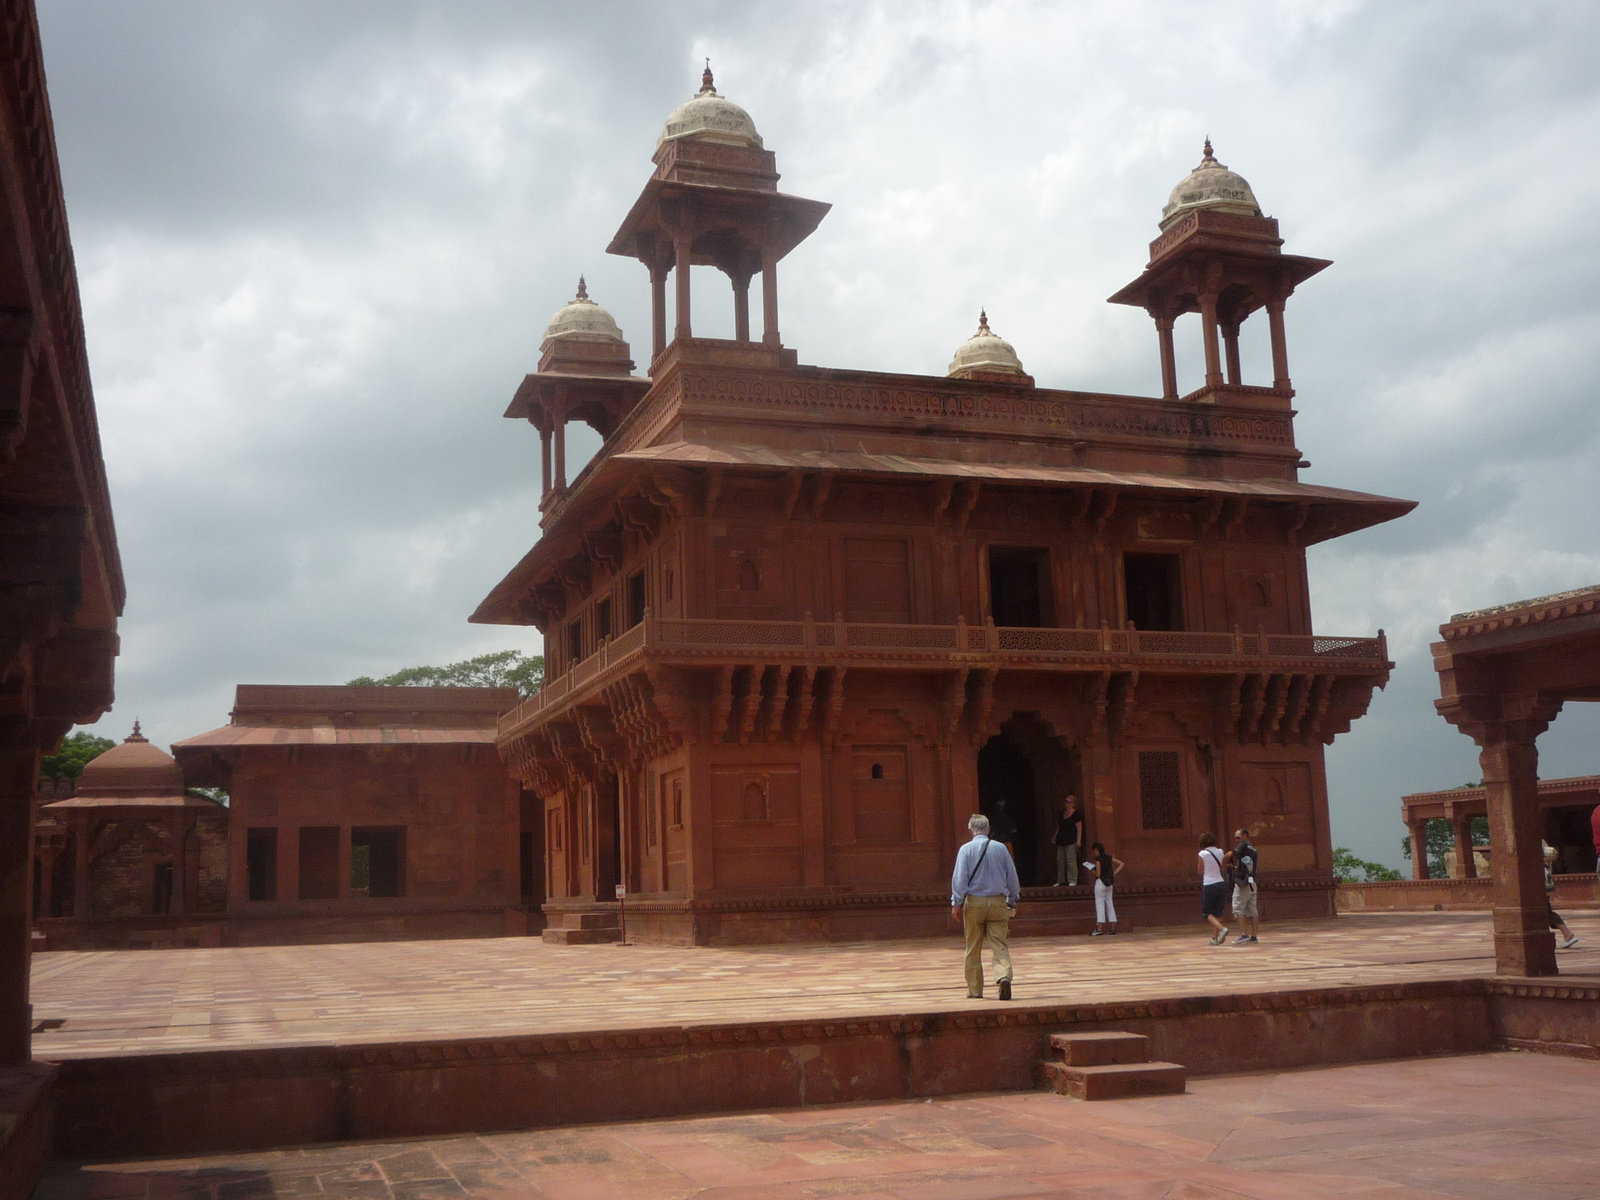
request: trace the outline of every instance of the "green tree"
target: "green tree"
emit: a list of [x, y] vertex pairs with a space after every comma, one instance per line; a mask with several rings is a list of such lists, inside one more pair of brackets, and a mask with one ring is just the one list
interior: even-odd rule
[[544, 656], [525, 656], [513, 649], [484, 655], [439, 667], [429, 666], [410, 667], [381, 678], [363, 676], [349, 681], [349, 686], [490, 687], [515, 687], [524, 697], [534, 695], [542, 685], [544, 670]]
[[42, 756], [40, 770], [41, 781], [48, 779], [56, 783], [66, 779], [76, 779], [89, 761], [115, 746], [115, 741], [79, 730], [66, 736], [55, 754]]
[[1333, 856], [1334, 875], [1343, 882], [1376, 882], [1397, 880], [1401, 878], [1400, 872], [1378, 863], [1361, 860], [1352, 851], [1342, 847], [1334, 849]]
[[[1443, 818], [1433, 818], [1428, 820], [1426, 828], [1426, 847], [1430, 877], [1441, 878], [1448, 875], [1446, 853], [1455, 848], [1454, 834], [1450, 822]], [[1487, 816], [1475, 816], [1470, 821], [1470, 837], [1473, 846], [1486, 846], [1490, 843]], [[1412, 858], [1412, 839], [1408, 833], [1401, 840], [1401, 853], [1409, 862]], [[1478, 786], [1474, 784], [1466, 784], [1462, 786]]]

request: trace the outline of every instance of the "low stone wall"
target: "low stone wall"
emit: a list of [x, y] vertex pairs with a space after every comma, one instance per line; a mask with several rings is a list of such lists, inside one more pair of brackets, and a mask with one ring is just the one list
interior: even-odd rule
[[[1492, 908], [1492, 886], [1489, 878], [1410, 880], [1369, 883], [1340, 883], [1336, 889], [1335, 904], [1339, 913], [1443, 911], [1487, 911]], [[1600, 908], [1600, 878], [1591, 874], [1555, 876], [1556, 890], [1552, 903], [1557, 910]]]
[[1482, 1050], [1495, 1043], [1484, 980], [1178, 998], [1087, 1006], [1022, 1006], [1003, 1012], [931, 1012], [892, 1017], [691, 1026], [436, 1042], [218, 1051], [64, 1060], [56, 1134], [58, 1151], [65, 1156], [183, 1154], [348, 1140], [425, 1136], [1032, 1088], [1051, 1033], [1115, 1029], [1147, 1034], [1155, 1057], [1183, 1064], [1196, 1074], [1220, 1074]]

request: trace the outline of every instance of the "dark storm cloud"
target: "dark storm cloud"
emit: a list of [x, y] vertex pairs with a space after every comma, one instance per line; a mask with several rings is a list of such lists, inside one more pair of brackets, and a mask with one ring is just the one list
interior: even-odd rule
[[[783, 335], [807, 363], [940, 373], [983, 306], [1044, 386], [1150, 393], [1160, 386], [1149, 319], [1103, 299], [1138, 272], [1168, 191], [1195, 163], [1205, 134], [1281, 222], [1288, 250], [1335, 260], [1291, 301], [1288, 330], [1307, 480], [1422, 500], [1410, 518], [1311, 550], [1315, 623], [1330, 633], [1388, 632], [1397, 672], [1364, 720], [1328, 753], [1336, 842], [1395, 862], [1399, 793], [1477, 777], [1472, 746], [1436, 717], [1427, 643], [1450, 612], [1600, 580], [1591, 492], [1600, 408], [1600, 245], [1591, 233], [1600, 199], [1600, 86], [1591, 65], [1600, 19], [1592, 6], [1467, 3], [893, 3], [887, 4], [143, 3], [40, 0], [42, 32], [130, 598], [112, 733], [139, 717], [165, 742], [223, 722], [237, 681], [328, 682], [510, 646], [537, 650], [534, 631], [469, 627], [463, 618], [536, 537], [536, 436], [499, 416], [581, 271], [645, 357], [648, 288], [641, 268], [602, 251], [644, 180], [662, 119], [696, 89], [702, 54], [778, 155], [784, 190], [832, 201], [834, 211], [782, 268]], [[1570, 711], [1545, 738], [1546, 774], [1591, 770], [1592, 718]], [[731, 321], [722, 288], [696, 272], [696, 328], [715, 332]], [[1179, 342], [1184, 383], [1198, 382], [1197, 334]], [[1246, 325], [1246, 371], [1265, 370], [1265, 341]], [[586, 429], [572, 438], [578, 460], [597, 445]]]

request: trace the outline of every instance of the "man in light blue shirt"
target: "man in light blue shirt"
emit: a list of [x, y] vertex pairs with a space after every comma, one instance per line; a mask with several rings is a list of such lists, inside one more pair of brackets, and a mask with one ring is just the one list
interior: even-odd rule
[[1009, 921], [1020, 899], [1020, 885], [1013, 860], [1003, 844], [989, 840], [990, 820], [983, 815], [973, 815], [967, 824], [974, 837], [959, 850], [952, 878], [952, 919], [963, 920], [965, 939], [965, 974], [969, 998], [982, 998], [984, 982], [981, 954], [983, 940], [989, 941], [1001, 1001], [1011, 1001], [1012, 969], [1008, 944]]

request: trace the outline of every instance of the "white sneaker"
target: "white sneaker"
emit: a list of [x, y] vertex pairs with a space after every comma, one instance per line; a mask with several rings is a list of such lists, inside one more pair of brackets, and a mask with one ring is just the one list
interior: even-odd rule
[[1090, 936], [1104, 936], [1104, 931], [1097, 929], [1091, 931]]
[[1229, 931], [1226, 927], [1220, 929], [1216, 935], [1212, 940], [1212, 944], [1217, 945], [1222, 945], [1226, 943]]
[[1577, 945], [1579, 941], [1579, 939], [1575, 934], [1562, 943], [1561, 949], [1569, 949]]

